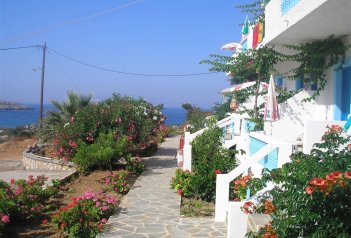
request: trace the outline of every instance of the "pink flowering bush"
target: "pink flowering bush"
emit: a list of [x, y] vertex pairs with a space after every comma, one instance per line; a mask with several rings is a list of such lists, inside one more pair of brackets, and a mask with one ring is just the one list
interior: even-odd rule
[[86, 192], [83, 196], [76, 198], [71, 198], [72, 202], [66, 206], [59, 209], [59, 211], [53, 215], [52, 214], [51, 222], [70, 237], [82, 237], [86, 238], [90, 237], [94, 237], [103, 230], [104, 225], [107, 221], [107, 219], [115, 210], [118, 204], [118, 200], [102, 192]]
[[[134, 99], [130, 97], [124, 97], [117, 95], [113, 95], [110, 99], [94, 104], [85, 107], [79, 110], [70, 121], [64, 125], [57, 125], [54, 130], [55, 139], [52, 141], [55, 149], [54, 155], [64, 160], [72, 160], [76, 163], [75, 158], [78, 156], [79, 167], [85, 164], [92, 164], [88, 169], [94, 169], [100, 158], [88, 158], [82, 162], [83, 154], [92, 154], [86, 152], [91, 150], [96, 152], [97, 148], [87, 149], [99, 142], [99, 138], [105, 135], [109, 135], [108, 142], [113, 141], [118, 144], [119, 140], [127, 140], [123, 147], [122, 153], [111, 153], [103, 148], [108, 146], [101, 147], [102, 152], [107, 156], [102, 159], [106, 161], [106, 157], [115, 163], [121, 158], [130, 153], [134, 156], [138, 155], [147, 156], [154, 154], [157, 150], [158, 144], [163, 138], [165, 129], [164, 122], [166, 118], [161, 111], [163, 105], [154, 106], [142, 99]], [[96, 167], [101, 167], [98, 163]]]
[[144, 172], [145, 170], [145, 166], [142, 162], [142, 161], [141, 157], [137, 156], [138, 157], [132, 157], [128, 156], [126, 159], [126, 168], [127, 170], [136, 174], [140, 174]]
[[58, 190], [56, 186], [48, 186], [45, 188], [43, 187], [44, 183], [48, 178], [43, 176], [39, 176], [35, 179], [30, 175], [27, 180], [22, 179], [18, 180], [11, 179], [10, 184], [0, 180], [0, 235], [4, 229], [6, 224], [15, 220], [20, 220], [27, 219], [40, 216], [44, 212], [49, 209], [47, 202], [49, 198], [57, 194]]
[[105, 184], [112, 190], [118, 193], [122, 194], [126, 194], [130, 190], [130, 186], [127, 179], [128, 173], [124, 171], [114, 174], [107, 176], [104, 180]]

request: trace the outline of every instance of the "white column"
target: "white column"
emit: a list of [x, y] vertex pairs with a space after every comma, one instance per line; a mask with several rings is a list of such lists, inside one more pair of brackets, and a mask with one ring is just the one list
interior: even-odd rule
[[243, 211], [241, 211], [241, 207], [243, 206], [244, 202], [230, 202], [228, 206], [229, 206], [227, 228], [227, 238], [244, 238], [247, 232], [248, 220], [248, 215], [243, 213]]
[[229, 185], [227, 181], [227, 175], [223, 174], [217, 174], [216, 179], [216, 190], [215, 209], [215, 221], [222, 222], [224, 222], [226, 218], [226, 213], [228, 209], [229, 195]]
[[184, 143], [183, 160], [183, 169], [184, 171], [187, 170], [191, 171], [192, 163], [192, 151], [191, 140], [191, 136], [190, 132], [185, 132], [184, 137]]

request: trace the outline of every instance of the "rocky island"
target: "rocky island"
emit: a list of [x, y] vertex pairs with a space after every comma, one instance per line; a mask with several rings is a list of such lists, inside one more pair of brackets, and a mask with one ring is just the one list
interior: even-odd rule
[[0, 101], [0, 110], [32, 110], [34, 109], [30, 107], [22, 104], [11, 102], [4, 101]]

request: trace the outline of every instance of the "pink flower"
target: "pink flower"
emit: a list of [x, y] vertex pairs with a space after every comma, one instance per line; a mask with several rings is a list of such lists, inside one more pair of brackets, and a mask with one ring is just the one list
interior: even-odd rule
[[5, 223], [9, 223], [10, 221], [9, 216], [5, 214], [4, 216], [3, 214], [3, 218], [2, 216], [1, 220], [4, 224]]
[[70, 119], [70, 123], [74, 123], [74, 118], [73, 115]]
[[70, 146], [74, 148], [77, 147], [77, 143], [71, 140], [70, 139], [69, 144]]
[[106, 223], [107, 221], [106, 217], [105, 219], [104, 217], [102, 220], [101, 218], [101, 223]]
[[110, 207], [108, 206], [104, 206], [100, 208], [102, 209], [100, 210], [104, 211], [109, 210]]
[[345, 175], [345, 178], [351, 179], [351, 171], [346, 171], [348, 172], [345, 172], [344, 177]]

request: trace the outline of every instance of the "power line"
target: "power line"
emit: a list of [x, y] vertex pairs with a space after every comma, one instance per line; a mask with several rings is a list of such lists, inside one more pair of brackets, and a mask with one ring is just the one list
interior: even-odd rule
[[116, 11], [130, 6], [133, 5], [143, 2], [145, 0], [139, 0], [126, 4], [107, 10], [100, 12], [87, 16], [72, 20], [59, 24], [45, 28], [41, 30], [24, 35], [17, 37], [14, 38], [4, 42], [1, 42], [1, 44], [5, 44], [21, 40], [27, 38], [45, 33], [56, 29], [59, 28], [78, 23], [85, 20], [93, 18], [99, 16]]
[[42, 48], [44, 46], [40, 45], [34, 45], [32, 46], [28, 46], [16, 47], [6, 48], [2, 48], [0, 49], [1, 51], [8, 50], [24, 49], [27, 48], [40, 48], [38, 47]]
[[80, 90], [76, 83], [75, 83], [73, 79], [67, 72], [56, 58], [53, 53], [52, 54], [49, 50], [48, 52], [50, 56], [58, 66], [58, 67], [66, 76], [72, 83], [76, 89], [76, 90]]
[[48, 50], [60, 56], [80, 64], [93, 68], [105, 71], [121, 74], [128, 75], [140, 76], [149, 77], [180, 77], [195, 76], [206, 75], [218, 73], [220, 72], [213, 72], [197, 73], [177, 74], [150, 74], [138, 73], [128, 72], [112, 69], [107, 68], [98, 66], [81, 61], [71, 57], [67, 56], [52, 49], [48, 47]]

